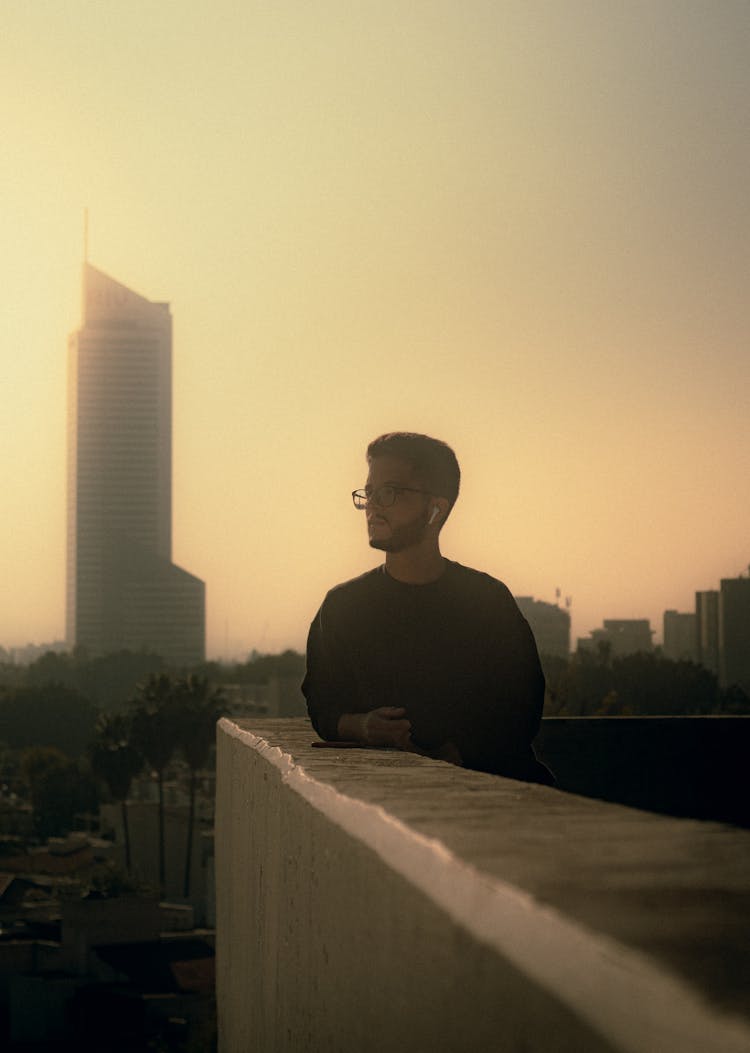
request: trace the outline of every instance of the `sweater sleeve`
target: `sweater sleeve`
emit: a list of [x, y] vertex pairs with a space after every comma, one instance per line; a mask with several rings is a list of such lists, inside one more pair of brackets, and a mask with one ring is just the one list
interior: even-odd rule
[[328, 603], [326, 599], [313, 620], [308, 633], [306, 674], [302, 684], [302, 692], [305, 697], [309, 716], [314, 729], [323, 740], [334, 741], [338, 738], [338, 719], [346, 710], [346, 703], [351, 695], [350, 679], [347, 675], [348, 662], [342, 648], [338, 646], [329, 616]]

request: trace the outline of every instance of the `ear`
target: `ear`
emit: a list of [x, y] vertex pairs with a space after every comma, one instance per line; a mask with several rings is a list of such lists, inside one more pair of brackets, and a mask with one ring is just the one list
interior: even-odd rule
[[440, 497], [435, 497], [431, 499], [429, 517], [429, 522], [434, 525], [440, 528], [445, 520], [450, 509], [450, 503], [446, 498]]

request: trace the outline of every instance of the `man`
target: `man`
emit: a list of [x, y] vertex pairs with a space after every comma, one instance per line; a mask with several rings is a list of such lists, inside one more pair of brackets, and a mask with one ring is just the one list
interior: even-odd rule
[[302, 686], [313, 725], [322, 739], [412, 750], [471, 768], [530, 781], [553, 783], [552, 775], [536, 760], [531, 743], [538, 731], [544, 696], [544, 679], [532, 633], [503, 582], [442, 557], [438, 537], [459, 493], [460, 472], [454, 452], [442, 441], [412, 433], [389, 433], [374, 440], [367, 449], [368, 477], [364, 490], [353, 491], [354, 507], [365, 510], [370, 547], [385, 551], [385, 564], [331, 590], [313, 621], [308, 640], [306, 676]]

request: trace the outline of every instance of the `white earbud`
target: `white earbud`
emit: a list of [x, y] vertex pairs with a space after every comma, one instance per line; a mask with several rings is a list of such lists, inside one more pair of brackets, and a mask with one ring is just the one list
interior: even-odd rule
[[436, 506], [434, 506], [431, 513], [428, 523], [431, 525], [439, 515], [439, 508]]

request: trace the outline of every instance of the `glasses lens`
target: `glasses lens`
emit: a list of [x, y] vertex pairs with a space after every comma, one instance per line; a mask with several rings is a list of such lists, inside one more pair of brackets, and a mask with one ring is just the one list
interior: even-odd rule
[[381, 487], [371, 495], [372, 502], [384, 508], [392, 506], [394, 504], [396, 492], [392, 486], [386, 485]]
[[384, 508], [392, 506], [395, 502], [397, 490], [393, 487], [389, 485], [385, 485], [368, 494], [367, 491], [361, 489], [352, 492], [352, 497], [355, 508], [360, 509], [365, 509], [368, 504], [373, 504]]

